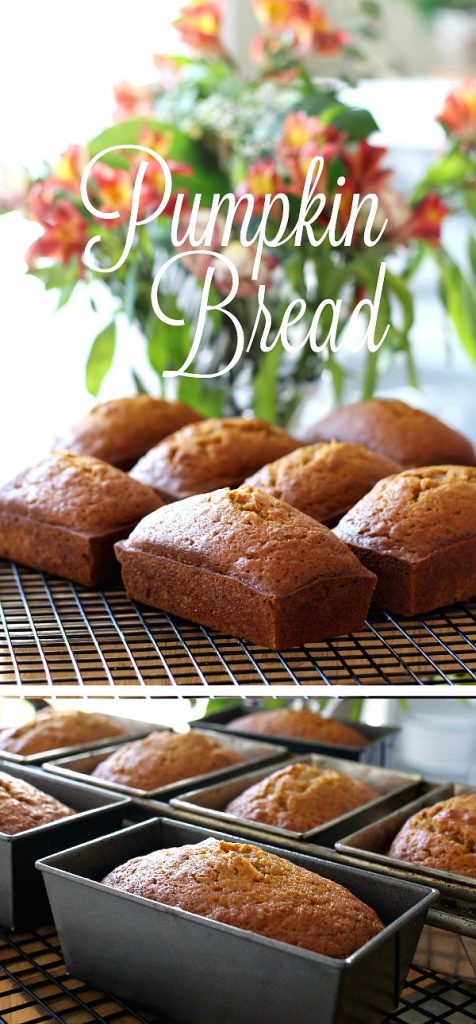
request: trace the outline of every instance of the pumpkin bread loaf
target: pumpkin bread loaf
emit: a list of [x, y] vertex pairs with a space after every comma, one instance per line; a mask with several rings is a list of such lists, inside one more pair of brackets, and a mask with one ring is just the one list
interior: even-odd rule
[[403, 468], [396, 462], [359, 444], [333, 441], [300, 448], [276, 461], [265, 466], [246, 481], [251, 486], [261, 489], [286, 502], [325, 525], [332, 526], [382, 478], [398, 472]]
[[71, 746], [82, 745], [129, 734], [126, 727], [105, 715], [93, 712], [83, 712], [78, 710], [64, 711], [55, 711], [49, 707], [39, 711], [33, 720], [20, 726], [4, 730], [0, 734], [0, 751], [6, 751], [24, 756]]
[[297, 646], [362, 628], [376, 580], [328, 529], [278, 499], [247, 486], [235, 490], [223, 489], [166, 506], [144, 519], [128, 539], [116, 545], [126, 589], [132, 598], [218, 630], [274, 649]]
[[155, 492], [133, 480], [125, 473], [97, 459], [68, 452], [59, 451], [48, 454], [34, 466], [24, 471], [0, 490], [0, 556], [90, 586], [108, 581], [117, 571], [113, 543], [128, 535], [140, 519], [163, 504]]
[[16, 778], [4, 772], [0, 772], [0, 833], [12, 835], [74, 815], [75, 811], [66, 806], [48, 794], [43, 792], [26, 782]]
[[367, 785], [332, 769], [321, 768], [305, 763], [295, 763], [283, 767], [246, 789], [232, 800], [225, 808], [227, 812], [243, 818], [303, 834], [377, 798], [377, 792]]
[[103, 884], [208, 918], [334, 958], [346, 958], [383, 930], [383, 925], [374, 911], [343, 887], [286, 859], [245, 843], [210, 838], [197, 844], [162, 850], [131, 860], [117, 867], [102, 879]]
[[389, 852], [389, 856], [445, 871], [476, 878], [476, 794], [456, 796], [419, 811], [406, 822], [392, 842]]
[[475, 465], [475, 450], [469, 440], [430, 414], [412, 407], [399, 400], [393, 399], [374, 398], [367, 401], [344, 406], [333, 412], [307, 431], [305, 443], [335, 440], [357, 442], [400, 463], [403, 468], [442, 464]]
[[362, 748], [368, 745], [368, 739], [351, 726], [331, 718], [326, 718], [306, 708], [299, 709], [287, 708], [273, 710], [259, 711], [231, 720], [226, 727], [230, 731], [244, 732], [256, 735], [269, 735], [284, 738], [293, 738], [311, 742], [333, 744], [358, 748]]
[[184, 734], [178, 734], [166, 732], [153, 732], [144, 739], [123, 745], [111, 754], [94, 769], [93, 776], [125, 786], [138, 789], [151, 790], [182, 780], [217, 771], [241, 762], [240, 756], [223, 744], [194, 730]]
[[167, 501], [177, 500], [196, 494], [205, 493], [222, 487], [240, 485], [246, 477], [264, 465], [298, 448], [300, 444], [280, 428], [256, 419], [229, 418], [225, 419], [213, 419], [185, 427], [169, 437], [150, 451], [138, 463], [131, 472], [133, 478], [153, 488]]
[[335, 532], [378, 578], [374, 601], [390, 612], [405, 615], [417, 615], [451, 603], [468, 599], [476, 593], [476, 467], [436, 466], [407, 471], [379, 482], [340, 522]]
[[77, 422], [54, 440], [53, 449], [69, 450], [80, 454], [93, 456], [124, 470], [130, 469], [141, 456], [166, 436], [188, 423], [201, 420], [200, 414], [182, 402], [142, 395], [111, 400], [98, 404]]

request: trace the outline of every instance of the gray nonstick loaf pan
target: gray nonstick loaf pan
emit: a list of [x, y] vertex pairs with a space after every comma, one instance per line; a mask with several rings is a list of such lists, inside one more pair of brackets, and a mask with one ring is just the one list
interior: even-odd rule
[[[313, 754], [306, 754], [233, 779], [186, 792], [172, 799], [172, 805], [185, 811], [226, 822], [230, 826], [237, 823], [244, 824], [250, 829], [294, 839], [320, 843], [330, 846], [350, 828], [364, 825], [417, 795], [421, 777], [371, 765]], [[375, 790], [375, 799], [304, 832], [300, 832], [274, 825], [243, 818], [225, 810], [228, 803], [242, 792], [276, 771], [294, 763], [308, 763], [318, 768], [335, 770], [357, 781], [367, 784]]]
[[396, 1007], [434, 891], [428, 888], [382, 878], [371, 872], [258, 845], [341, 884], [375, 909], [386, 926], [382, 932], [346, 960], [334, 959], [102, 885], [100, 881], [114, 866], [157, 849], [199, 842], [211, 836], [232, 841], [232, 836], [156, 818], [96, 841], [39, 861], [37, 866], [43, 873], [68, 971], [88, 983], [185, 1024], [291, 1024], [380, 1024]]
[[45, 889], [41, 877], [35, 869], [35, 862], [38, 858], [66, 848], [76, 843], [96, 838], [122, 826], [125, 811], [130, 802], [127, 798], [113, 793], [101, 792], [87, 785], [56, 778], [37, 768], [28, 768], [0, 761], [0, 771], [22, 780], [51, 795], [76, 811], [76, 815], [12, 835], [0, 832], [0, 926], [10, 930], [33, 926], [51, 917]]
[[212, 732], [205, 732], [207, 736], [231, 750], [241, 757], [241, 761], [215, 771], [169, 783], [152, 790], [146, 790], [112, 782], [92, 776], [91, 773], [97, 765], [117, 749], [117, 745], [99, 751], [61, 759], [48, 763], [47, 770], [64, 777], [81, 781], [87, 780], [89, 784], [123, 793], [134, 798], [149, 799], [160, 797], [165, 800], [188, 789], [193, 785], [208, 781], [232, 777], [242, 773], [252, 766], [270, 764], [284, 758], [287, 753], [286, 747], [259, 741], [252, 738], [245, 739], [241, 737], [229, 735], [218, 737]]

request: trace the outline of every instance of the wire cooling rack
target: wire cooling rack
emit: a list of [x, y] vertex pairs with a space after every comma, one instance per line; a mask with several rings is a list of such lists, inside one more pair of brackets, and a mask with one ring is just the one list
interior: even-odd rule
[[121, 586], [104, 591], [91, 590], [8, 563], [0, 562], [0, 683], [4, 694], [11, 684], [24, 687], [34, 695], [62, 687], [63, 695], [126, 696], [150, 696], [154, 691], [165, 697], [164, 687], [183, 695], [205, 695], [203, 690], [218, 689], [223, 697], [241, 687], [250, 696], [268, 686], [284, 695], [288, 695], [288, 689], [355, 685], [376, 687], [380, 684], [406, 686], [476, 684], [476, 602], [452, 606], [416, 619], [400, 619], [379, 611], [372, 614], [362, 631], [330, 641], [278, 653], [229, 638], [130, 601]]
[[[44, 927], [36, 931], [13, 936], [0, 934], [0, 1021], [4, 1024], [44, 1024], [53, 1020], [57, 1024], [150, 1024], [170, 1024], [169, 1018], [159, 1017], [126, 1005], [114, 998], [92, 989], [85, 983], [68, 975], [61, 954], [58, 939], [52, 927]], [[398, 1009], [385, 1024], [474, 1024], [476, 1017], [476, 992], [466, 984], [416, 967], [410, 975]]]

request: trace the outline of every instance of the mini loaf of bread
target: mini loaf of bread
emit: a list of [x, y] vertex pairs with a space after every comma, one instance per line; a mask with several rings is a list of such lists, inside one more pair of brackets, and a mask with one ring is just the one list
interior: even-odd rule
[[4, 730], [0, 734], [0, 750], [26, 756], [42, 752], [101, 740], [129, 734], [129, 729], [105, 715], [74, 710], [68, 711], [55, 711], [50, 708], [45, 708], [37, 713], [33, 720], [20, 726]]
[[223, 744], [197, 732], [191, 731], [184, 734], [179, 734], [164, 732], [154, 732], [144, 739], [129, 743], [120, 747], [97, 766], [92, 773], [95, 777], [136, 789], [153, 790], [171, 783], [222, 769], [241, 762], [240, 756]]
[[117, 571], [113, 547], [115, 542], [128, 535], [140, 519], [163, 504], [154, 491], [129, 478], [127, 474], [97, 459], [66, 452], [54, 452], [45, 456], [38, 464], [23, 472], [0, 490], [0, 557], [17, 561], [33, 568], [53, 573], [91, 587], [109, 580]]
[[75, 811], [61, 803], [50, 795], [41, 791], [28, 783], [0, 771], [0, 832], [5, 834], [12, 835], [74, 815]]
[[336, 410], [308, 431], [305, 439], [307, 443], [333, 440], [357, 442], [398, 462], [405, 468], [442, 464], [475, 465], [475, 450], [469, 440], [430, 414], [414, 408], [401, 401], [394, 399], [373, 398], [367, 401], [348, 405]]
[[97, 405], [56, 439], [52, 448], [73, 451], [83, 455], [93, 456], [127, 471], [146, 452], [166, 436], [188, 423], [201, 420], [200, 414], [182, 402], [142, 395], [111, 400]]
[[342, 516], [382, 478], [398, 472], [403, 468], [396, 462], [359, 444], [344, 442], [330, 442], [303, 447], [264, 467], [246, 481], [250, 485], [265, 491], [284, 501], [320, 522], [333, 527]]
[[368, 745], [367, 738], [351, 726], [331, 718], [326, 718], [305, 708], [300, 709], [286, 708], [257, 712], [234, 719], [227, 724], [227, 730], [260, 735], [270, 735], [285, 738], [292, 738], [358, 748], [362, 748]]
[[389, 856], [407, 861], [419, 863], [436, 869], [476, 878], [476, 794], [456, 796], [419, 811], [407, 821], [394, 839], [389, 851]]
[[115, 546], [127, 592], [135, 599], [221, 631], [274, 649], [291, 647], [362, 628], [376, 579], [328, 529], [284, 503], [263, 492], [245, 486], [235, 490], [224, 489], [167, 506], [145, 519], [127, 540]]
[[373, 910], [340, 885], [287, 860], [248, 844], [210, 838], [197, 844], [161, 850], [133, 859], [111, 871], [102, 881], [106, 885], [208, 918], [334, 958], [346, 958], [383, 930], [383, 924]]
[[375, 572], [378, 578], [375, 601], [390, 612], [406, 615], [415, 615], [458, 601], [467, 599], [476, 593], [476, 467], [438, 466], [407, 471], [379, 482], [341, 521], [335, 531], [337, 536], [348, 544], [366, 567]]
[[242, 818], [302, 833], [311, 830], [377, 798], [377, 792], [367, 785], [334, 770], [321, 768], [305, 763], [295, 763], [279, 769], [240, 793], [224, 808], [227, 812]]
[[231, 418], [227, 419], [214, 419], [184, 427], [147, 453], [132, 470], [131, 475], [137, 480], [154, 488], [167, 502], [206, 492], [225, 486], [235, 486], [242, 483], [245, 477], [265, 464], [297, 448], [300, 444], [280, 428], [256, 419]]

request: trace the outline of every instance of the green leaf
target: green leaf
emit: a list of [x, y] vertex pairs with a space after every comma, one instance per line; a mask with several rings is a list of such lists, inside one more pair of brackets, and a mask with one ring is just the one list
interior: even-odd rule
[[471, 234], [469, 241], [468, 251], [469, 259], [473, 274], [476, 280], [476, 238]]
[[379, 130], [379, 126], [370, 112], [364, 109], [343, 108], [331, 117], [331, 122], [336, 129], [345, 133], [349, 141], [359, 141], [367, 138], [374, 132]]
[[471, 360], [476, 364], [476, 297], [458, 265], [451, 260], [447, 253], [441, 253], [439, 263], [442, 274], [442, 285], [449, 315], [461, 342]]
[[419, 200], [431, 189], [440, 190], [454, 186], [461, 186], [470, 174], [474, 177], [474, 165], [470, 157], [459, 150], [452, 150], [446, 154], [436, 163], [431, 167], [418, 187], [413, 197], [414, 200]]
[[254, 403], [254, 411], [256, 416], [272, 423], [276, 423], [278, 416], [278, 372], [284, 352], [282, 345], [278, 344], [270, 351], [265, 353], [261, 361], [260, 366], [253, 379]]
[[111, 367], [114, 357], [116, 342], [116, 326], [114, 321], [111, 321], [96, 337], [93, 342], [88, 357], [86, 367], [86, 385], [87, 389], [92, 395], [97, 396], [101, 387], [103, 381]]

